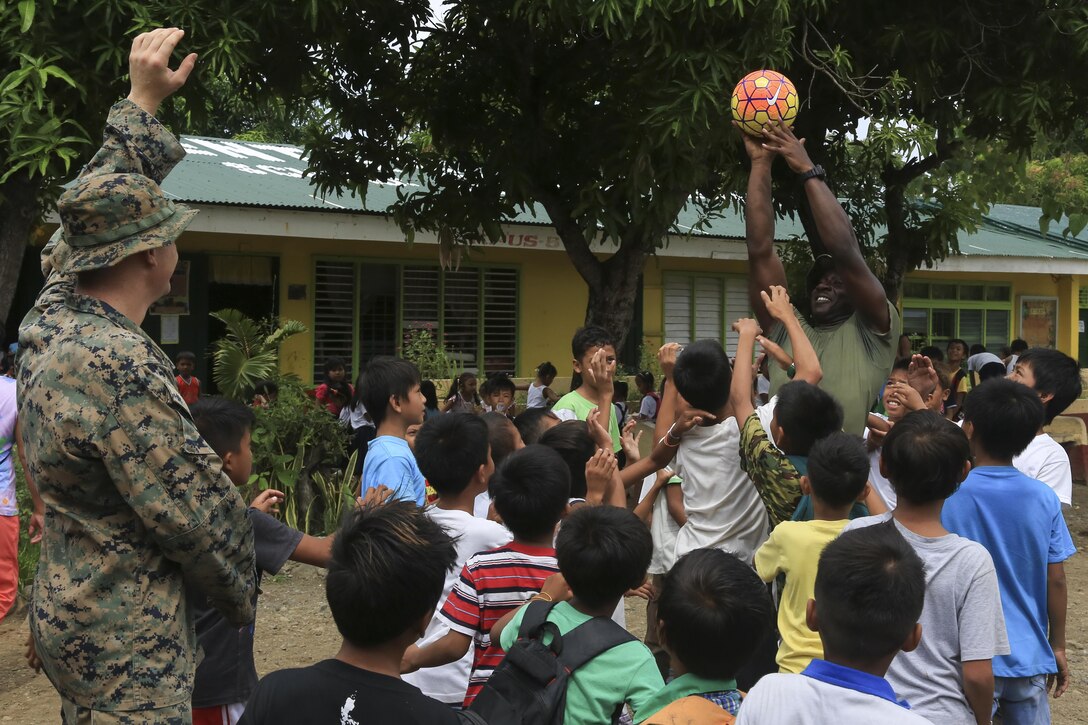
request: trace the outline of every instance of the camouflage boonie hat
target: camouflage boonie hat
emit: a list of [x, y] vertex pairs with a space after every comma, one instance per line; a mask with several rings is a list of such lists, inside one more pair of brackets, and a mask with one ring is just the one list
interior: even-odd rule
[[63, 273], [73, 273], [108, 267], [137, 252], [163, 247], [174, 242], [198, 211], [167, 199], [159, 186], [154, 180], [139, 174], [117, 173], [86, 176], [78, 180], [73, 187], [64, 192], [58, 201], [58, 210], [64, 232], [64, 240], [71, 249], [63, 263]]

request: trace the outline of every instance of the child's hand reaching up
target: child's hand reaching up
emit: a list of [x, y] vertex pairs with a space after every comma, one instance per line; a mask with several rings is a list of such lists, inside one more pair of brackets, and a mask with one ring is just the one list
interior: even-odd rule
[[383, 485], [368, 489], [363, 496], [357, 498], [357, 506], [360, 508], [365, 508], [373, 506], [378, 506], [385, 503], [393, 494], [393, 490]]
[[788, 293], [783, 286], [776, 285], [772, 285], [768, 290], [760, 292], [761, 297], [770, 315], [776, 320], [783, 322], [790, 318], [794, 317], [794, 313]]
[[606, 426], [609, 424], [609, 416], [605, 415], [602, 423], [602, 412], [597, 408], [593, 408], [587, 416], [586, 421], [589, 435], [599, 449], [606, 450], [612, 453], [612, 440], [611, 435]]
[[663, 375], [666, 379], [671, 379], [677, 358], [683, 347], [677, 343], [667, 343], [658, 350], [658, 361], [662, 371]]
[[607, 388], [610, 393], [615, 369], [615, 361], [609, 361], [604, 348], [598, 348], [591, 357], [589, 366], [585, 370], [585, 379], [593, 389], [598, 390]]
[[764, 352], [783, 370], [787, 370], [794, 362], [791, 356], [778, 344], [761, 335], [756, 338]]
[[627, 466], [642, 459], [639, 445], [643, 432], [640, 428], [637, 433], [633, 433], [638, 421], [632, 417], [625, 425], [621, 434], [621, 445], [627, 461]]
[[911, 359], [908, 370], [908, 382], [921, 396], [928, 397], [938, 388], [939, 378], [930, 358], [915, 353]]
[[732, 327], [740, 336], [754, 339], [762, 332], [757, 320], [750, 318], [740, 318], [733, 323]]
[[618, 463], [612, 452], [604, 449], [598, 449], [586, 464], [585, 471], [586, 475], [587, 501], [596, 504], [600, 503], [605, 500], [614, 476], [618, 468]]
[[278, 490], [268, 489], [259, 493], [251, 502], [250, 507], [257, 509], [266, 514], [270, 514], [279, 513], [278, 505], [284, 501], [284, 494]]

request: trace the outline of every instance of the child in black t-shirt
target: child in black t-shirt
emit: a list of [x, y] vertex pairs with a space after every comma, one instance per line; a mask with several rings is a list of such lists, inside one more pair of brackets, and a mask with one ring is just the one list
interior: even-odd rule
[[[233, 626], [213, 607], [202, 592], [189, 587], [188, 598], [196, 628], [198, 643], [205, 655], [196, 670], [192, 702], [194, 725], [205, 723], [237, 724], [246, 702], [258, 681], [253, 654], [254, 625], [239, 630]], [[269, 489], [258, 495], [251, 504], [249, 515], [253, 527], [258, 579], [265, 572], [275, 575], [288, 559], [323, 567], [328, 564], [332, 539], [309, 536], [284, 524], [269, 514], [284, 499], [281, 492]], [[224, 398], [204, 397], [190, 407], [198, 431], [222, 460], [222, 470], [236, 486], [247, 484], [252, 469], [251, 430], [255, 416], [249, 407]]]
[[274, 672], [262, 679], [247, 706], [240, 725], [298, 725], [308, 723], [366, 723], [370, 725], [453, 725], [459, 721], [454, 711], [399, 679], [404, 651], [425, 632], [443, 590], [446, 573], [456, 564], [456, 547], [441, 525], [427, 516], [412, 502], [399, 501], [381, 506], [362, 506], [337, 534], [326, 580], [326, 593], [332, 616], [344, 640], [336, 656], [307, 667]]

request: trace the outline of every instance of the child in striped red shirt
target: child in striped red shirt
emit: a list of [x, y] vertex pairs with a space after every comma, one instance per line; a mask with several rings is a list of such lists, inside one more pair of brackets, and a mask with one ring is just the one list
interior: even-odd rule
[[424, 648], [408, 647], [402, 663], [402, 673], [426, 667], [434, 667], [459, 660], [475, 644], [473, 663], [464, 704], [467, 708], [505, 655], [496, 642], [492, 643], [490, 633], [495, 623], [541, 590], [545, 579], [559, 572], [553, 544], [556, 526], [566, 513], [570, 487], [569, 471], [559, 454], [541, 445], [532, 445], [510, 455], [491, 479], [489, 489], [497, 512], [514, 537], [510, 544], [476, 554], [469, 558], [438, 616], [450, 629], [448, 634]]

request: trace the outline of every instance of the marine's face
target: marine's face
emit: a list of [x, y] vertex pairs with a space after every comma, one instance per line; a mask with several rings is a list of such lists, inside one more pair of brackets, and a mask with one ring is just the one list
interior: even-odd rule
[[813, 289], [810, 300], [811, 314], [813, 322], [818, 324], [835, 322], [850, 316], [855, 308], [847, 293], [844, 284], [838, 273], [834, 271], [828, 271], [820, 280]]

